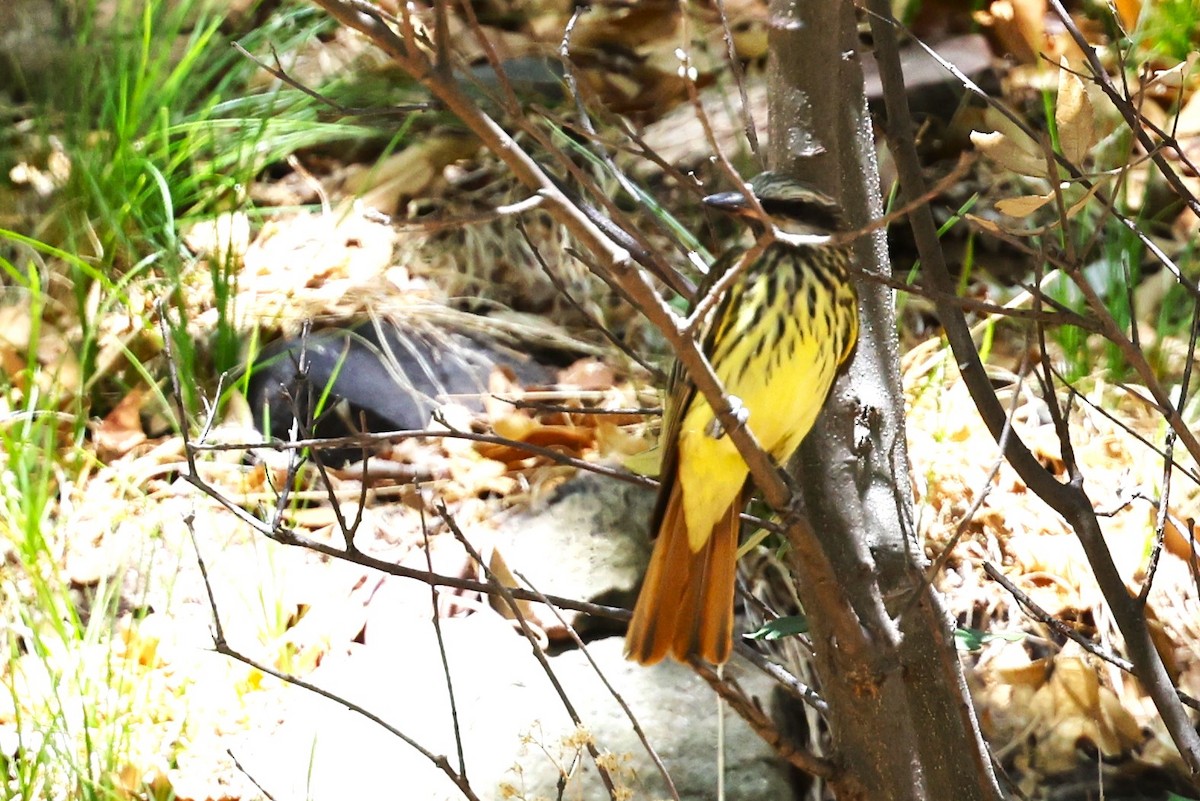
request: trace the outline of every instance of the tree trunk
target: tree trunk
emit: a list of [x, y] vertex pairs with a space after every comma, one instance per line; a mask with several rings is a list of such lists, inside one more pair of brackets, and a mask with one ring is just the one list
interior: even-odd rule
[[[850, 371], [838, 381], [826, 410], [801, 448], [796, 469], [810, 526], [850, 608], [830, 608], [829, 595], [810, 585], [824, 577], [793, 526], [792, 565], [816, 650], [815, 668], [827, 702], [835, 758], [843, 771], [831, 784], [838, 799], [921, 799], [966, 801], [1001, 798], [969, 698], [948, 617], [935, 590], [924, 586], [925, 557], [914, 530], [892, 291], [878, 283], [859, 281], [861, 336]], [[839, 0], [772, 0], [770, 11], [770, 162], [776, 167], [793, 171], [840, 199], [853, 225], [859, 227], [880, 214], [878, 173], [857, 45], [853, 4]], [[889, 268], [882, 230], [857, 242], [858, 265], [868, 273], [886, 274]]]

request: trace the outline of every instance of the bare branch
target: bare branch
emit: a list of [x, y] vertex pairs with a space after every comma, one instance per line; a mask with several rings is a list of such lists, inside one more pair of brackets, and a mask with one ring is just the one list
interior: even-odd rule
[[[297, 677], [278, 670], [271, 666], [253, 659], [229, 645], [225, 638], [220, 616], [206, 567], [198, 546], [196, 547], [196, 556], [209, 602], [214, 626], [214, 650], [219, 654], [226, 656], [285, 682], [301, 688], [339, 704], [376, 724], [408, 745], [442, 772], [459, 790], [468, 801], [479, 801], [464, 774], [454, 770], [444, 755], [434, 754], [399, 729], [367, 709], [338, 695]], [[190, 521], [188, 527], [195, 546], [195, 534]]]
[[[503, 584], [463, 533], [445, 506], [439, 503], [437, 512], [456, 538], [486, 575], [489, 583], [495, 588], [531, 646], [533, 654], [559, 697], [564, 708], [576, 727], [585, 727], [582, 720], [546, 657], [542, 644], [538, 641], [518, 604], [512, 589]], [[595, 743], [589, 738], [586, 745], [601, 780], [613, 801], [617, 801], [617, 791], [609, 771], [602, 761]]]
[[[1200, 772], [1200, 739], [1181, 704], [1152, 640], [1140, 606], [1129, 596], [1102, 535], [1093, 508], [1081, 486], [1061, 484], [1043, 468], [1019, 436], [1009, 436], [1004, 453], [1027, 486], [1067, 520], [1075, 530], [1126, 643], [1136, 674], [1150, 695], [1178, 749], [1193, 772]], [[883, 1], [871, 0], [872, 18], [888, 112], [888, 135], [905, 195], [922, 195], [925, 183], [915, 149], [903, 134], [913, 126], [900, 80], [898, 49], [890, 12]], [[965, 383], [986, 425], [999, 442], [1007, 417], [986, 376], [968, 328], [958, 309], [950, 303], [938, 303], [939, 314]], [[925, 272], [934, 287], [948, 293], [953, 285], [937, 241], [936, 230], [929, 209], [918, 209], [910, 218]]]
[[834, 777], [836, 770], [834, 763], [800, 748], [785, 739], [763, 710], [756, 705], [735, 683], [722, 677], [709, 666], [698, 662], [691, 662], [692, 669], [705, 680], [720, 697], [732, 707], [779, 756], [793, 766], [811, 775], [828, 779]]
[[609, 693], [621, 708], [629, 721], [634, 732], [664, 781], [673, 801], [681, 801], [673, 780], [655, 749], [648, 739], [638, 720], [622, 696], [611, 684], [589, 652], [586, 645], [576, 630], [553, 603], [534, 586], [524, 574], [517, 572], [516, 577], [527, 584], [538, 596], [568, 633], [572, 640], [588, 662]]

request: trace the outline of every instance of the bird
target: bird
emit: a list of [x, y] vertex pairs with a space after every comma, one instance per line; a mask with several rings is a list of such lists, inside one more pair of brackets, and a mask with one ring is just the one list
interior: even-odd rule
[[[851, 250], [834, 235], [847, 229], [835, 200], [784, 172], [764, 171], [747, 183], [761, 214], [744, 191], [723, 192], [703, 198], [706, 205], [746, 220], [760, 238], [771, 229], [766, 247], [731, 248], [711, 267], [695, 297], [703, 298], [729, 269], [739, 270], [701, 329], [701, 346], [738, 417], [779, 465], [787, 462], [812, 427], [829, 394], [836, 375], [853, 353], [859, 329], [857, 294], [850, 276]], [[671, 375], [663, 427], [659, 493], [650, 528], [657, 538], [626, 636], [625, 656], [647, 666], [668, 656], [685, 663], [698, 659], [718, 666], [727, 661], [732, 649], [734, 588], [741, 513], [752, 491], [748, 467], [708, 402], [677, 364]]]

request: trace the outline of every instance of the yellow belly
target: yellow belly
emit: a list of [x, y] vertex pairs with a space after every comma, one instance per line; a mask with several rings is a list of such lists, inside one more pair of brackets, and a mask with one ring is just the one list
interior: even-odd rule
[[[773, 338], [768, 331], [758, 331], [742, 325], [729, 326], [729, 331], [749, 331], [736, 341], [720, 343], [715, 349], [714, 368], [728, 394], [737, 398], [748, 413], [747, 424], [763, 448], [781, 463], [791, 456], [814, 423], [831, 386], [841, 357], [820, 314], [811, 319], [799, 299], [782, 337]], [[728, 435], [712, 437], [714, 415], [708, 402], [698, 392], [685, 412], [678, 436], [678, 480], [682, 488], [689, 545], [694, 553], [708, 540], [714, 525], [737, 499], [748, 476], [748, 468]], [[741, 303], [742, 314], [750, 314], [755, 303]], [[802, 338], [800, 329], [811, 334]], [[819, 321], [814, 332], [813, 319]]]

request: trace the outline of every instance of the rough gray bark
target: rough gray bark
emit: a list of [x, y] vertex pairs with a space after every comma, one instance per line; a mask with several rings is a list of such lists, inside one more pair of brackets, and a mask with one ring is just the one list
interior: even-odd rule
[[[858, 349], [848, 374], [839, 381], [826, 411], [801, 449], [798, 466], [808, 518], [852, 608], [828, 608], [826, 595], [805, 584], [822, 578], [806, 561], [806, 548], [795, 547], [793, 565], [812, 630], [822, 693], [830, 705], [829, 721], [837, 758], [845, 774], [832, 783], [838, 798], [905, 799], [995, 799], [1000, 797], [968, 695], [947, 616], [937, 594], [923, 582], [924, 555], [915, 540], [892, 292], [878, 283], [860, 282], [862, 329]], [[774, 0], [771, 5], [770, 124], [771, 164], [794, 171], [840, 198], [853, 224], [861, 226], [880, 213], [877, 165], [856, 46], [854, 10], [850, 2]], [[888, 265], [882, 231], [857, 243], [858, 265], [869, 272], [887, 273]], [[853, 643], [846, 642], [845, 632], [856, 627], [862, 635]], [[851, 617], [854, 625], [829, 619]]]

